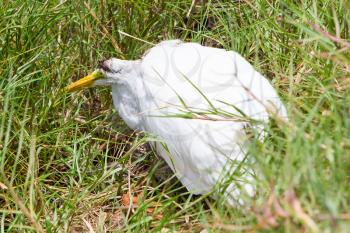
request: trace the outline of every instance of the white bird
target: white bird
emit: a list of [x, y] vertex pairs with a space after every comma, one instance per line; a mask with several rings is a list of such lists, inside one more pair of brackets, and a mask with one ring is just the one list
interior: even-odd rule
[[242, 192], [252, 196], [255, 192], [253, 183], [254, 171], [248, 166], [241, 165], [247, 156], [247, 147], [249, 140], [245, 128], [250, 127], [261, 133], [260, 140], [264, 137], [263, 129], [272, 114], [281, 118], [287, 119], [287, 112], [276, 92], [267, 79], [258, 72], [241, 56], [233, 51], [202, 46], [196, 43], [185, 43], [179, 40], [170, 40], [159, 43], [151, 49], [139, 60], [130, 61], [113, 58], [100, 63], [99, 68], [90, 75], [68, 86], [66, 90], [70, 92], [91, 86], [106, 85], [112, 86], [113, 103], [122, 118], [130, 128], [153, 135], [157, 140], [152, 145], [156, 151], [168, 164], [181, 182], [193, 194], [205, 194], [214, 190], [219, 183], [225, 184], [221, 188], [228, 198], [228, 202], [233, 205], [242, 202], [241, 198]]

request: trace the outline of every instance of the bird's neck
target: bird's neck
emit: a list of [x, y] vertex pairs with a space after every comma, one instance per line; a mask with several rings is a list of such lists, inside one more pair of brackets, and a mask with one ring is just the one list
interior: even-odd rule
[[140, 103], [140, 98], [143, 98], [141, 93], [143, 89], [141, 80], [142, 78], [136, 67], [133, 74], [126, 78], [124, 82], [112, 85], [112, 94], [114, 106], [118, 110], [119, 114], [129, 127], [135, 130], [141, 131], [144, 130], [142, 126], [142, 117], [141, 113], [142, 111]]

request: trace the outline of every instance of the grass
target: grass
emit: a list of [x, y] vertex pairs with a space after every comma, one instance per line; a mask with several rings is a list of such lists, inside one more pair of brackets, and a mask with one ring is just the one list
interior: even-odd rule
[[[266, 1], [206, 1], [195, 6], [188, 20], [186, 15], [191, 5], [191, 1], [120, 1], [36, 1], [32, 0], [16, 1], [1, 0], [0, 13], [0, 232], [160, 232], [199, 232], [206, 228], [208, 232], [349, 232], [350, 226], [350, 158], [350, 124], [349, 120], [350, 86], [350, 41], [350, 4], [347, 0]], [[100, 59], [113, 56], [128, 59], [137, 58], [152, 45], [141, 40], [152, 43], [175, 38], [238, 51], [271, 80], [286, 104], [290, 115], [290, 125], [269, 129], [269, 136], [263, 143], [253, 142], [249, 152], [258, 162], [255, 168], [263, 174], [257, 178], [257, 187], [261, 194], [258, 198], [246, 200], [251, 208], [243, 209], [228, 208], [218, 201], [208, 198], [189, 195], [174, 179], [162, 180], [157, 179], [157, 171], [162, 166], [147, 146], [147, 136], [133, 132], [126, 127], [113, 108], [108, 88], [92, 89], [70, 95], [61, 92], [63, 87], [92, 70]], [[137, 207], [129, 207], [138, 200]]]

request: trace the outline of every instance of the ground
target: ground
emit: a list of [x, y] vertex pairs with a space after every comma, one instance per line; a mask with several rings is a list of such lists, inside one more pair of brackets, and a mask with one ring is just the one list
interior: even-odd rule
[[[350, 232], [350, 176], [350, 126], [349, 117], [350, 55], [350, 3], [345, 0], [267, 1], [196, 1], [190, 12], [191, 1], [110, 0], [92, 1], [36, 1], [32, 0], [16, 1], [2, 0], [0, 11], [0, 232], [257, 232]], [[67, 95], [62, 90], [66, 85], [93, 70], [99, 59], [113, 57], [129, 59], [139, 58], [154, 43], [173, 38], [238, 51], [272, 82], [286, 105], [290, 118], [289, 124], [272, 124], [264, 141], [252, 141], [249, 154], [257, 161], [256, 168], [260, 174], [256, 181], [259, 196], [246, 200], [246, 207], [230, 208], [221, 202], [208, 197], [191, 195], [166, 171], [167, 178], [158, 178], [159, 168], [163, 165], [147, 145], [148, 136], [129, 130], [113, 108], [108, 87], [91, 89]]]

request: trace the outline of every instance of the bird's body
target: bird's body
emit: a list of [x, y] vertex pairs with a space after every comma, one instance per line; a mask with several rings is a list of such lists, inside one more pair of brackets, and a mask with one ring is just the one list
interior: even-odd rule
[[151, 49], [140, 60], [132, 61], [123, 61], [116, 59], [111, 59], [103, 62], [101, 68], [107, 80], [96, 80], [95, 85], [112, 84], [113, 102], [120, 115], [128, 126], [136, 130], [146, 132], [152, 135], [157, 139], [152, 145], [157, 152], [168, 164], [185, 187], [191, 192], [197, 194], [203, 194], [211, 191], [216, 184], [239, 170], [241, 180], [234, 182], [228, 186], [225, 192], [230, 196], [230, 200], [237, 199], [240, 192], [236, 189], [236, 183], [243, 185], [243, 189], [252, 195], [254, 187], [250, 184], [253, 172], [249, 169], [243, 174], [244, 167], [238, 169], [238, 164], [245, 159], [248, 138], [244, 129], [249, 126], [261, 130], [264, 126], [252, 125], [248, 119], [264, 123], [268, 122], [271, 112], [283, 118], [287, 117], [286, 111], [276, 92], [267, 80], [252, 67], [243, 57], [232, 51], [207, 47], [194, 43], [184, 43], [178, 40], [162, 42]]

